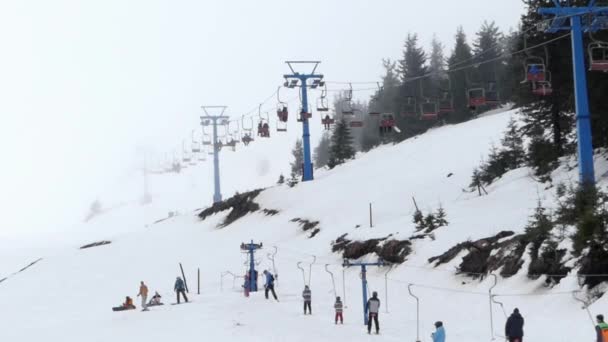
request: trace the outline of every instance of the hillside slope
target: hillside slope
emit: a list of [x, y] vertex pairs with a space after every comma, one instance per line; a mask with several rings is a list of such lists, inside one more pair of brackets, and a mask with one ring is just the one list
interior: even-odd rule
[[[478, 342], [502, 337], [505, 318], [500, 305], [492, 305], [494, 329], [490, 327], [488, 291], [493, 285], [492, 276], [479, 281], [453, 274], [462, 257], [434, 269], [427, 259], [442, 253], [459, 242], [492, 236], [505, 229], [521, 233], [538, 199], [552, 205], [552, 190], [536, 183], [525, 168], [511, 172], [488, 188], [489, 195], [482, 197], [465, 191], [474, 167], [500, 137], [514, 111], [485, 116], [459, 125], [441, 127], [394, 146], [383, 146], [333, 170], [317, 172], [316, 180], [293, 187], [279, 186], [265, 190], [254, 200], [261, 208], [279, 211], [272, 217], [258, 210], [223, 228], [218, 227], [229, 212], [225, 211], [201, 220], [196, 215], [212, 196], [209, 182], [198, 176], [206, 166], [191, 167], [182, 174], [153, 176], [153, 204], [145, 207], [124, 198], [121, 205], [70, 233], [70, 238], [50, 251], [45, 250], [44, 260], [0, 284], [0, 319], [4, 324], [0, 339], [10, 341], [115, 341], [187, 339], [266, 341], [366, 341], [375, 337], [368, 337], [362, 325], [360, 269], [352, 268], [345, 270], [345, 294], [342, 287], [342, 255], [331, 252], [331, 243], [345, 233], [349, 239], [383, 238], [391, 234], [397, 239], [406, 239], [415, 234], [412, 196], [424, 212], [436, 209], [440, 204], [447, 211], [449, 226], [436, 229], [433, 238], [414, 239], [406, 262], [394, 268], [369, 268], [370, 291], [378, 291], [383, 304], [380, 316], [383, 341], [416, 340], [416, 301], [408, 295], [408, 283], [420, 300], [420, 339], [427, 342], [435, 320], [443, 320], [450, 340]], [[579, 288], [576, 277], [568, 277], [551, 289], [543, 287], [544, 279], [530, 280], [522, 273], [506, 279], [499, 278], [493, 292], [508, 312], [518, 306], [526, 319], [526, 338], [532, 340], [550, 339], [556, 341], [590, 340], [595, 337], [587, 315], [571, 294]], [[290, 146], [289, 136], [282, 143], [265, 142], [269, 156], [261, 149], [240, 151], [223, 159], [227, 193], [270, 185], [276, 178], [278, 160], [272, 157]], [[264, 301], [262, 292], [245, 299], [240, 291], [241, 280], [225, 276], [221, 282], [220, 274], [227, 271], [243, 276], [246, 261], [238, 246], [251, 239], [265, 245], [257, 255], [260, 269], [275, 269], [266, 254], [274, 252], [280, 302]], [[135, 296], [140, 279], [163, 295], [165, 302], [174, 302], [172, 284], [179, 271], [179, 261], [184, 265], [193, 303], [179, 306], [166, 305], [144, 313], [137, 311], [115, 313], [110, 310], [128, 295]], [[334, 291], [346, 299], [345, 326], [334, 326], [332, 313]], [[303, 316], [300, 295], [305, 282], [310, 283], [313, 294], [313, 316]], [[313, 238], [292, 220], [298, 218], [319, 222], [319, 232]], [[80, 251], [79, 245], [102, 239], [112, 240], [110, 244]], [[608, 303], [605, 297], [592, 304], [591, 311], [599, 313]], [[556, 177], [563, 179], [575, 178], [575, 171], [558, 170]], [[201, 295], [196, 295], [196, 268], [201, 268]], [[368, 204], [373, 204], [374, 227], [369, 229]], [[179, 211], [179, 216], [157, 222], [171, 210]], [[257, 166], [261, 159], [269, 162], [261, 172]], [[303, 262], [305, 281], [296, 263]], [[336, 289], [326, 268], [335, 274]], [[606, 165], [601, 164], [598, 175], [606, 171]], [[371, 254], [363, 260], [376, 260]]]

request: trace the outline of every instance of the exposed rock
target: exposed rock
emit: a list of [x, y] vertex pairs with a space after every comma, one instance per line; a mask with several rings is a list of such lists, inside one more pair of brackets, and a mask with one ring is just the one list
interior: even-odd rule
[[320, 232], [320, 228], [318, 226], [320, 222], [318, 221], [310, 221], [306, 219], [296, 218], [293, 219], [289, 221], [291, 222], [298, 223], [301, 227], [303, 231], [307, 232], [310, 231], [309, 238], [313, 238], [315, 236]]
[[225, 227], [248, 214], [257, 211], [261, 208], [254, 200], [260, 193], [262, 189], [256, 190], [241, 194], [238, 194], [228, 199], [214, 204], [210, 207], [200, 212], [198, 216], [202, 220], [203, 220], [212, 215], [228, 210], [231, 210], [219, 227]]

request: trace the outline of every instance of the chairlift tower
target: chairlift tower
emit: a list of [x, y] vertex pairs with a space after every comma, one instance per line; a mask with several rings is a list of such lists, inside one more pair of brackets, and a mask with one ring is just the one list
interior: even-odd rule
[[[308, 87], [314, 89], [324, 86], [323, 78], [323, 74], [315, 74], [317, 68], [321, 61], [286, 61], [285, 63], [288, 65], [292, 73], [284, 75], [285, 81], [284, 86], [290, 88], [301, 87], [301, 105], [302, 107], [299, 119], [302, 123], [303, 127], [303, 133], [302, 137], [303, 145], [303, 172], [302, 181], [309, 181], [313, 180], [313, 166], [311, 157], [310, 134], [309, 121], [310, 115], [308, 105]], [[312, 65], [312, 70], [309, 74], [296, 72], [294, 68], [297, 65]], [[309, 85], [308, 80], [313, 80]]]
[[367, 278], [366, 276], [367, 270], [367, 266], [376, 266], [381, 267], [387, 265], [381, 259], [377, 262], [370, 262], [368, 263], [364, 262], [360, 262], [352, 263], [346, 258], [343, 263], [343, 267], [361, 266], [362, 295], [363, 303], [363, 308], [364, 324], [367, 325], [368, 323], [367, 306], [368, 298], [367, 294], [368, 290]]
[[[222, 200], [220, 182], [219, 152], [218, 135], [218, 125], [227, 125], [229, 117], [223, 115], [227, 107], [228, 106], [202, 106], [205, 115], [200, 117], [202, 127], [213, 125], [213, 145], [214, 167], [214, 191], [213, 202], [217, 203]], [[209, 110], [217, 113], [214, 115], [209, 114]]]
[[583, 33], [592, 33], [602, 29], [608, 29], [608, 7], [602, 7], [596, 6], [596, 0], [590, 0], [586, 7], [575, 7], [568, 5], [562, 5], [559, 0], [551, 0], [556, 7], [541, 8], [537, 11], [541, 15], [554, 18], [549, 24], [538, 28], [552, 34], [561, 31], [567, 31], [571, 32], [574, 83], [578, 146], [579, 174], [581, 184], [595, 184], [592, 138], [588, 95], [583, 38]]
[[255, 244], [252, 239], [250, 243], [242, 243], [240, 247], [241, 251], [246, 251], [249, 255], [250, 266], [248, 276], [249, 274], [248, 285], [248, 292], [255, 292], [258, 290], [257, 281], [257, 272], [255, 269], [255, 252], [263, 247], [263, 243]]

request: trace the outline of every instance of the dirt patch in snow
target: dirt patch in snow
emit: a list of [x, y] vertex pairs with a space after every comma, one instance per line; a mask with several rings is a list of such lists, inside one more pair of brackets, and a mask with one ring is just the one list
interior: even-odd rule
[[109, 244], [111, 244], [111, 241], [103, 240], [105, 241], [100, 241], [84, 245], [79, 248], [81, 249], [86, 249], [101, 246]]

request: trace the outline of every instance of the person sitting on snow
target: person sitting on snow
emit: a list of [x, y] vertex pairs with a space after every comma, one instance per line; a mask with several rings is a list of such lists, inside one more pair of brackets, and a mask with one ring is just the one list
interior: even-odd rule
[[153, 305], [161, 305], [161, 295], [156, 291], [154, 295], [151, 299], [150, 304]]
[[131, 297], [127, 296], [126, 295], [125, 301], [122, 305], [123, 308], [128, 309], [135, 309], [135, 305], [133, 303], [133, 299]]

